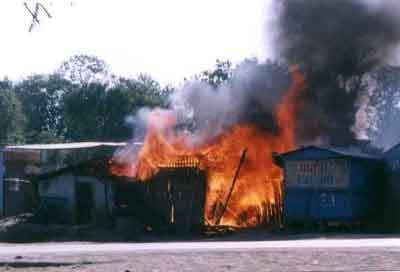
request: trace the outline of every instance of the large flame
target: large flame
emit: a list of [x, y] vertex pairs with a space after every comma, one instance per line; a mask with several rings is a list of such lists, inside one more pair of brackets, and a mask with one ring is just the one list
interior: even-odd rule
[[[294, 148], [295, 142], [294, 136], [295, 116], [300, 106], [295, 98], [300, 91], [305, 89], [305, 82], [303, 76], [297, 68], [292, 68], [292, 83], [276, 110], [275, 117], [279, 128], [277, 133], [269, 133], [256, 127], [252, 124], [236, 124], [219, 135], [211, 141], [195, 147], [188, 144], [190, 135], [175, 132], [173, 128], [176, 124], [176, 116], [174, 112], [157, 109], [152, 112], [149, 121], [147, 133], [145, 137], [144, 144], [134, 161], [123, 167], [112, 167], [112, 172], [117, 175], [130, 176], [145, 181], [152, 177], [158, 170], [162, 166], [172, 165], [181, 162], [197, 164], [207, 172], [207, 189], [205, 209], [205, 219], [207, 224], [215, 224], [222, 214], [219, 224], [243, 227], [255, 226], [267, 220], [271, 205], [278, 204], [281, 193], [282, 174], [281, 169], [274, 164], [272, 156], [273, 152], [284, 152]], [[238, 167], [242, 154], [246, 148], [246, 155], [225, 211], [221, 214], [232, 185], [234, 175]]]

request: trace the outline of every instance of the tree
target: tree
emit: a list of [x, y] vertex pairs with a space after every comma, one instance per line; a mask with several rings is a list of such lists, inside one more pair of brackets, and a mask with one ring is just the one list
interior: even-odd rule
[[205, 82], [206, 82], [216, 88], [217, 87], [223, 83], [227, 82], [232, 76], [232, 63], [228, 60], [221, 60], [217, 59], [216, 62], [215, 66], [213, 69], [204, 71], [198, 75], [195, 76], [195, 79]]
[[11, 89], [12, 87], [12, 82], [6, 77], [2, 80], [0, 80], [0, 89]]
[[21, 82], [15, 86], [15, 90], [22, 103], [24, 112], [27, 117], [27, 121], [25, 129], [26, 138], [27, 142], [52, 142], [62, 140], [65, 132], [65, 129], [63, 119], [62, 99], [65, 94], [71, 92], [73, 85], [68, 81], [62, 78], [58, 75], [53, 74], [51, 75], [37, 75], [31, 76]]
[[66, 128], [66, 137], [71, 140], [95, 140], [99, 138], [101, 133], [104, 129], [105, 124], [104, 117], [104, 106], [106, 103], [106, 86], [99, 83], [92, 83], [87, 86], [77, 87], [71, 92], [65, 95], [63, 102], [64, 116], [64, 124]]
[[110, 87], [106, 84], [98, 83], [92, 83], [76, 87], [74, 91], [66, 95], [64, 99], [64, 107], [66, 133], [66, 137], [71, 140], [124, 140], [129, 139], [132, 135], [132, 124], [126, 121], [128, 116], [135, 114], [137, 110], [145, 106], [150, 107], [161, 106], [165, 105], [165, 98], [159, 84], [148, 76], [140, 75], [137, 80], [120, 78], [114, 87]]
[[23, 142], [23, 131], [25, 118], [22, 111], [22, 107], [21, 103], [16, 95], [12, 90], [8, 89], [0, 89], [0, 128], [1, 126], [0, 135], [0, 147], [9, 144], [14, 144]]
[[66, 79], [76, 84], [82, 85], [87, 84], [94, 82], [104, 82], [111, 76], [109, 71], [108, 66], [105, 61], [95, 56], [85, 55], [76, 55], [71, 57], [62, 63], [58, 69], [57, 68], [57, 73]]
[[160, 84], [148, 75], [141, 74], [135, 79], [129, 79], [121, 78], [119, 82], [116, 86], [116, 88], [122, 88], [126, 89], [129, 93], [129, 95], [133, 97], [136, 102], [134, 111], [140, 107], [154, 107], [159, 106], [163, 107], [166, 106], [169, 94], [173, 91], [173, 88], [168, 86], [164, 88], [161, 88]]
[[6, 79], [0, 82], [0, 89], [4, 88], [13, 89], [20, 103], [26, 121], [22, 132], [25, 136], [25, 141], [29, 143], [43, 143], [65, 141], [96, 140], [126, 140], [132, 136], [132, 125], [128, 117], [135, 114], [141, 107], [165, 107], [168, 103], [168, 96], [174, 89], [169, 86], [162, 88], [159, 83], [146, 74], [139, 75], [136, 79], [111, 76], [105, 62], [93, 56], [83, 55], [78, 55], [70, 58], [61, 65], [57, 72], [52, 74], [32, 75], [15, 84]]
[[371, 124], [368, 131], [368, 136], [379, 146], [386, 148], [398, 143], [398, 140], [400, 136], [400, 130], [398, 126], [400, 119], [400, 67], [389, 66], [385, 66], [371, 73], [374, 87], [369, 97], [368, 105], [369, 123]]

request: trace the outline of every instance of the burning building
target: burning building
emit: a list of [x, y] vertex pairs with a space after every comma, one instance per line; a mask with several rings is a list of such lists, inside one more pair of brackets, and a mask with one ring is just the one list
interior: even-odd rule
[[145, 201], [154, 211], [158, 213], [159, 225], [154, 227], [168, 228], [179, 233], [186, 233], [192, 231], [200, 231], [204, 223], [204, 215], [205, 193], [206, 185], [204, 172], [200, 170], [195, 166], [182, 165], [177, 167], [161, 168], [159, 172], [154, 176], [150, 182], [144, 183], [145, 189]]
[[[272, 117], [277, 126], [274, 132], [261, 129], [251, 123], [239, 122], [230, 126], [212, 137], [205, 135], [195, 135], [175, 130], [177, 123], [177, 116], [174, 111], [168, 111], [159, 109], [149, 113], [147, 133], [145, 137], [143, 147], [132, 161], [128, 161], [124, 152], [115, 156], [116, 163], [122, 164], [122, 167], [115, 166], [112, 171], [115, 175], [130, 176], [138, 179], [144, 182], [152, 178], [162, 167], [185, 158], [197, 161], [199, 169], [206, 171], [207, 181], [206, 199], [204, 211], [205, 222], [212, 224], [220, 223], [225, 225], [242, 226], [256, 226], [268, 218], [264, 218], [268, 213], [265, 208], [279, 203], [282, 171], [272, 162], [272, 152], [282, 152], [294, 147], [294, 137], [293, 133], [294, 115], [297, 110], [297, 106], [294, 102], [294, 97], [304, 89], [304, 81], [302, 75], [293, 67], [292, 74], [292, 83], [287, 93], [277, 106], [276, 111]], [[246, 150], [246, 157], [241, 166], [230, 195], [229, 190], [233, 185], [236, 170], [244, 150]], [[197, 137], [206, 137], [199, 144]], [[214, 134], [216, 130], [211, 130], [210, 135]]]
[[115, 175], [130, 177], [141, 182], [147, 182], [156, 176], [162, 168], [184, 157], [198, 161], [198, 167], [206, 174], [206, 195], [204, 211], [204, 222], [211, 225], [220, 224], [242, 227], [257, 226], [269, 220], [271, 210], [280, 211], [283, 175], [282, 171], [273, 161], [273, 152], [284, 153], [306, 144], [337, 146], [353, 145], [360, 136], [366, 121], [357, 117], [361, 97], [366, 95], [366, 76], [376, 68], [386, 63], [394, 53], [400, 38], [400, 22], [397, 15], [393, 13], [393, 7], [399, 4], [395, 1], [382, 2], [353, 0], [325, 1], [312, 0], [283, 0], [274, 2], [273, 11], [276, 16], [269, 37], [273, 36], [275, 54], [278, 61], [262, 63], [249, 60], [238, 66], [229, 81], [216, 87], [203, 82], [186, 82], [181, 90], [175, 92], [171, 95], [169, 109], [141, 109], [135, 119], [145, 127], [144, 133], [137, 133], [145, 145], [139, 150], [126, 149], [115, 154], [111, 170]]

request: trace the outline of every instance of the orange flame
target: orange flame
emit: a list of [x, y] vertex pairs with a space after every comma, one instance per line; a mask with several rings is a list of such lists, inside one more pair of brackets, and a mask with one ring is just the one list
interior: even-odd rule
[[149, 121], [147, 134], [144, 140], [144, 144], [133, 163], [123, 167], [111, 167], [112, 174], [135, 177], [142, 181], [147, 180], [155, 174], [159, 167], [168, 165], [182, 159], [196, 163], [203, 169], [207, 171], [207, 190], [205, 208], [205, 219], [210, 224], [215, 224], [228, 195], [234, 174], [240, 160], [243, 150], [247, 149], [246, 158], [242, 166], [232, 194], [220, 224], [241, 227], [255, 226], [268, 220], [270, 205], [279, 205], [281, 193], [282, 174], [281, 169], [274, 164], [272, 156], [273, 152], [284, 152], [294, 148], [295, 142], [294, 133], [296, 121], [295, 117], [300, 105], [295, 99], [299, 92], [305, 89], [305, 79], [296, 66], [292, 70], [292, 84], [276, 110], [275, 116], [279, 129], [278, 133], [273, 134], [259, 129], [251, 124], [236, 124], [208, 143], [195, 147], [191, 147], [185, 134], [178, 134], [172, 129], [176, 124], [176, 118], [173, 112], [157, 109], [152, 112]]

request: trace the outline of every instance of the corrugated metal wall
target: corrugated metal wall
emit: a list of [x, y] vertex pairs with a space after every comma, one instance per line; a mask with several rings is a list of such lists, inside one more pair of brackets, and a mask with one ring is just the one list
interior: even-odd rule
[[372, 194], [374, 190], [374, 171], [377, 171], [378, 161], [372, 160], [335, 155], [328, 151], [314, 149], [305, 149], [304, 152], [300, 150], [285, 157], [284, 166], [284, 219], [287, 224], [294, 222], [341, 221], [346, 222], [358, 222], [369, 216], [373, 213], [372, 206], [376, 204]]
[[0, 216], [3, 216], [4, 214], [4, 179], [3, 181], [5, 171], [4, 160], [4, 154], [2, 150], [0, 150]]
[[397, 145], [390, 150], [384, 154], [385, 166], [386, 171], [388, 180], [388, 187], [389, 185], [387, 200], [387, 215], [394, 231], [400, 231], [400, 145]]

